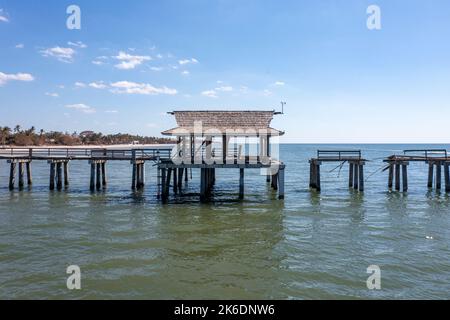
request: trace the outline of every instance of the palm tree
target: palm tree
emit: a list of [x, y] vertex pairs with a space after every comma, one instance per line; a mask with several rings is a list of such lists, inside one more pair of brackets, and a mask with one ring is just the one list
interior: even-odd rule
[[6, 127], [1, 128], [2, 141], [3, 147], [6, 145], [6, 140], [9, 136], [11, 132], [11, 129], [10, 128], [6, 126]]
[[16, 125], [14, 129], [15, 134], [16, 133], [20, 133], [21, 129], [21, 126], [20, 125]]

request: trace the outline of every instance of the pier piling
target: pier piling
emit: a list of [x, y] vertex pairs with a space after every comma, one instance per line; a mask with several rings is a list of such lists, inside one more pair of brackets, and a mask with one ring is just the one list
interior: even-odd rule
[[442, 163], [438, 162], [436, 164], [436, 190], [441, 190], [442, 177], [441, 164]]
[[20, 162], [18, 163], [19, 167], [19, 184], [18, 182], [19, 189], [23, 189], [24, 185], [24, 163], [22, 162]]
[[50, 190], [54, 190], [55, 188], [55, 178], [56, 170], [55, 166], [56, 166], [55, 162], [51, 161], [50, 166], [50, 175], [49, 188]]
[[9, 185], [9, 189], [12, 190], [14, 189], [15, 183], [16, 167], [16, 163], [12, 162], [10, 164], [10, 170]]
[[282, 200], [285, 198], [285, 169], [284, 167], [280, 167], [279, 170], [279, 199]]
[[446, 192], [450, 192], [450, 177], [449, 162], [445, 162], [444, 165], [444, 172], [445, 186], [445, 190]]
[[62, 164], [61, 162], [57, 162], [56, 165], [56, 178], [57, 190], [62, 190], [63, 183], [62, 182]]
[[244, 168], [240, 168], [240, 172], [239, 189], [239, 199], [244, 199], [244, 185], [245, 173]]

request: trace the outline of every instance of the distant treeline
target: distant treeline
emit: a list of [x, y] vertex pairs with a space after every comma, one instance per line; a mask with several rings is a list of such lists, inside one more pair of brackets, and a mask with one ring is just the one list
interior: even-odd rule
[[37, 131], [35, 127], [25, 130], [22, 129], [18, 124], [14, 129], [7, 127], [0, 127], [0, 142], [2, 146], [31, 146], [54, 145], [70, 146], [85, 145], [103, 145], [126, 144], [163, 144], [172, 143], [175, 141], [166, 138], [139, 136], [140, 135], [121, 134], [123, 133], [105, 135], [91, 131], [84, 131], [80, 133], [56, 132], [57, 131], [46, 132], [42, 129]]

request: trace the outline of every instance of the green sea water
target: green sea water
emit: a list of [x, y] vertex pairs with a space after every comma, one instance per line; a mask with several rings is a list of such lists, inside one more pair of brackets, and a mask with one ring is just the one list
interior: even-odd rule
[[[407, 194], [387, 191], [387, 173], [376, 172], [383, 166], [382, 158], [407, 148], [444, 147], [449, 146], [397, 145], [281, 145], [280, 156], [286, 164], [286, 200], [280, 201], [257, 170], [246, 172], [245, 201], [238, 201], [239, 170], [218, 170], [213, 203], [201, 205], [198, 201], [199, 178], [197, 171], [183, 191], [184, 196], [172, 197], [168, 205], [161, 205], [156, 198], [156, 169], [149, 164], [146, 168], [147, 185], [142, 192], [131, 192], [131, 166], [127, 162], [108, 163], [108, 186], [105, 191], [89, 193], [89, 164], [75, 161], [70, 164], [71, 186], [61, 193], [48, 191], [48, 165], [44, 162], [33, 162], [34, 185], [30, 190], [9, 192], [8, 187], [8, 168], [6, 162], [0, 162], [0, 299], [323, 299], [405, 299], [409, 298], [450, 299], [450, 197], [444, 193], [426, 189], [427, 169], [425, 163], [411, 164], [409, 170], [410, 189]], [[322, 167], [322, 194], [308, 190], [309, 169], [308, 160], [318, 148], [339, 148], [362, 149], [365, 157], [372, 160], [366, 166], [366, 190], [363, 195], [348, 188], [346, 167], [340, 172], [333, 163]], [[66, 268], [70, 265], [78, 265], [81, 270], [81, 290], [68, 290]], [[381, 290], [368, 290], [366, 283], [370, 264], [381, 268]]]

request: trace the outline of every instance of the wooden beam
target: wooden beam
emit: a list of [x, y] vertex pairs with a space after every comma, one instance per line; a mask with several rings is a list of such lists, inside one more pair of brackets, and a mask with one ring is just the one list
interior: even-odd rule
[[444, 164], [444, 170], [445, 184], [445, 188], [446, 192], [450, 192], [450, 172], [449, 167], [450, 163], [446, 162]]
[[400, 191], [400, 173], [401, 175], [400, 168], [400, 164], [396, 163], [395, 166], [395, 189], [396, 191]]
[[433, 186], [433, 178], [434, 174], [433, 172], [434, 168], [434, 164], [433, 162], [429, 162], [428, 179], [428, 188], [430, 188], [430, 190]]
[[279, 191], [278, 189], [279, 194], [278, 198], [281, 200], [283, 200], [285, 197], [285, 168], [283, 167], [279, 169], [279, 176], [278, 174], [279, 182]]
[[102, 162], [101, 165], [102, 184], [103, 188], [104, 187], [107, 185], [106, 168], [106, 162]]
[[319, 161], [316, 165], [316, 189], [319, 193], [321, 190], [321, 169]]
[[349, 187], [352, 188], [353, 186], [353, 181], [354, 177], [353, 179], [354, 171], [354, 163], [349, 163]]
[[403, 192], [407, 192], [408, 190], [408, 173], [407, 166], [406, 164], [402, 164], [402, 172], [403, 188]]
[[137, 171], [137, 164], [135, 163], [133, 163], [132, 168], [132, 185], [131, 187], [134, 191], [136, 189], [136, 185]]
[[62, 184], [63, 186], [62, 179], [62, 163], [60, 162], [59, 161], [56, 165], [56, 174], [57, 186], [57, 190], [62, 190]]
[[388, 184], [388, 188], [391, 190], [393, 186], [394, 170], [394, 165], [391, 163], [390, 162], [389, 169]]
[[359, 166], [356, 162], [354, 165], [354, 179], [353, 188], [356, 190], [360, 189], [359, 188]]
[[438, 162], [436, 164], [436, 189], [439, 190], [441, 189], [442, 176], [441, 173], [441, 164], [442, 163]]
[[240, 172], [239, 189], [239, 199], [244, 199], [244, 174], [245, 176], [244, 168], [240, 168]]
[[67, 161], [65, 162], [64, 163], [64, 186], [67, 187], [69, 186], [69, 170], [68, 166], [69, 162]]
[[98, 163], [96, 165], [96, 189], [99, 190], [101, 189], [101, 165], [102, 164]]
[[56, 171], [55, 167], [55, 163], [53, 162], [51, 162], [50, 165], [50, 177], [49, 186], [50, 190], [54, 190], [55, 188], [55, 171]]
[[13, 160], [10, 164], [10, 170], [9, 185], [9, 189], [12, 190], [14, 189], [15, 183], [16, 167], [16, 163], [14, 163]]
[[32, 181], [32, 176], [31, 161], [29, 161], [26, 163], [27, 177], [27, 182], [29, 186], [31, 186], [33, 182]]
[[362, 192], [363, 192], [365, 187], [364, 174], [364, 165], [360, 164], [358, 165], [359, 169], [359, 191]]
[[19, 162], [19, 181], [18, 183], [19, 189], [23, 189], [24, 185], [24, 164], [23, 162]]

